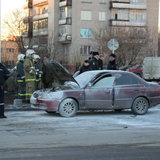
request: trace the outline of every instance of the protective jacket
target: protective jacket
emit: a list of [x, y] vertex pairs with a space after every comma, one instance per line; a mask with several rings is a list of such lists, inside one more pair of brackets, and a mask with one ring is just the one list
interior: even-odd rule
[[[18, 61], [16, 68], [17, 76], [17, 80], [23, 80], [25, 77], [24, 78], [25, 74], [24, 76], [24, 70], [23, 61]], [[17, 82], [18, 82], [19, 81], [17, 81]]]
[[28, 57], [27, 57], [24, 62], [24, 71], [25, 75], [26, 91], [26, 98], [27, 102], [29, 100], [31, 95], [32, 95], [35, 90], [36, 74], [36, 73], [33, 61]]
[[34, 66], [34, 62], [29, 58], [26, 58], [24, 62], [24, 66], [25, 80], [26, 82], [35, 81], [36, 79], [36, 71]]
[[16, 66], [17, 77], [18, 91], [18, 97], [22, 99], [24, 99], [25, 95], [25, 79], [24, 70], [23, 61], [22, 60], [18, 61], [18, 62]]

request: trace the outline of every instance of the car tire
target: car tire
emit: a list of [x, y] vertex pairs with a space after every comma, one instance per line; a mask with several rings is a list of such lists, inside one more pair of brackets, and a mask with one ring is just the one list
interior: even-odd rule
[[68, 99], [64, 99], [60, 104], [59, 109], [59, 114], [64, 117], [71, 117], [75, 115], [76, 115], [78, 108], [78, 104], [75, 100], [71, 98], [66, 98]]
[[147, 113], [149, 107], [149, 103], [147, 99], [143, 97], [139, 97], [135, 99], [132, 105], [131, 109], [134, 114], [139, 115], [145, 115], [143, 114]]

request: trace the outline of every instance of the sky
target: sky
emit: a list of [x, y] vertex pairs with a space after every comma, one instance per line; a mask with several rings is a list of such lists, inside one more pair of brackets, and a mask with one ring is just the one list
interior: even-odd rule
[[[13, 13], [11, 12], [16, 9], [20, 9], [23, 8], [24, 4], [25, 4], [26, 0], [0, 0], [0, 10], [1, 12], [0, 17], [1, 21], [0, 21], [2, 25], [3, 19], [5, 19], [9, 13]], [[4, 34], [5, 36], [6, 29], [2, 27], [1, 26], [0, 34], [0, 38], [3, 38]]]
[[1, 18], [3, 19], [7, 13], [8, 14], [10, 11], [11, 13], [14, 9], [18, 8], [22, 8], [26, 1], [27, 0], [0, 0], [1, 4]]

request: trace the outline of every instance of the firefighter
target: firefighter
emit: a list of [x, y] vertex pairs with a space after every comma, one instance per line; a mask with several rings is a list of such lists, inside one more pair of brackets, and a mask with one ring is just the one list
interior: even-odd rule
[[41, 84], [42, 70], [42, 66], [40, 62], [40, 56], [35, 54], [34, 57], [34, 62], [36, 73], [36, 78], [35, 89], [37, 90], [41, 88]]
[[23, 62], [24, 64], [25, 55], [23, 54], [19, 54], [18, 57], [18, 61], [16, 67], [17, 77], [18, 91], [18, 98], [23, 99], [25, 98], [25, 80], [24, 69]]
[[6, 68], [5, 66], [4, 68], [4, 64], [3, 66], [1, 62], [0, 64], [0, 118], [7, 118], [4, 114], [4, 84], [7, 79], [9, 76], [9, 72]]
[[26, 95], [25, 93], [26, 97], [26, 102], [29, 102], [30, 98], [32, 94], [35, 90], [36, 73], [36, 72], [34, 64], [34, 60], [33, 62], [35, 51], [32, 49], [27, 49], [26, 53], [26, 57], [24, 63], [24, 71], [25, 75], [26, 91]]

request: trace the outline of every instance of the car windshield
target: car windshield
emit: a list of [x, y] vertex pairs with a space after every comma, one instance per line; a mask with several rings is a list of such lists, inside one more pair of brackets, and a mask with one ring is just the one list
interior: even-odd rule
[[94, 73], [89, 72], [91, 73], [85, 72], [75, 77], [75, 79], [80, 86], [80, 88], [84, 88], [96, 74], [97, 73], [92, 72]]

